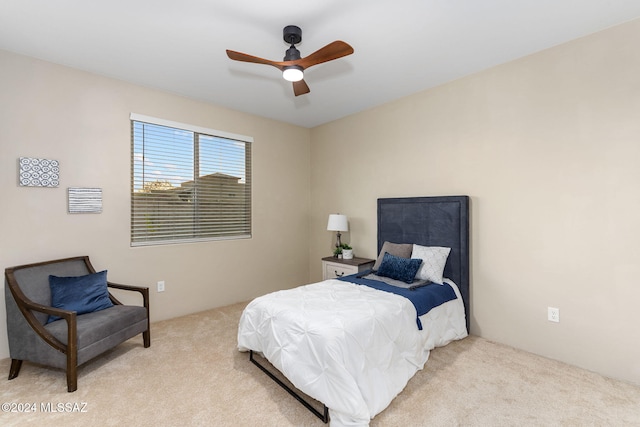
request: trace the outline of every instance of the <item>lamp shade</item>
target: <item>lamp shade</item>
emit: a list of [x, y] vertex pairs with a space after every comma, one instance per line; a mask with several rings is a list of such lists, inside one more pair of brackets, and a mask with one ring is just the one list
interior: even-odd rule
[[346, 215], [336, 214], [330, 214], [328, 219], [327, 230], [330, 231], [348, 231], [348, 221]]

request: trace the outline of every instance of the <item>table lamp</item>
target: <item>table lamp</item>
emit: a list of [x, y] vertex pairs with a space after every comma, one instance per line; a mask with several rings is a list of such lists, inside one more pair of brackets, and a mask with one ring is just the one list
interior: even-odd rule
[[346, 215], [336, 214], [330, 214], [328, 219], [327, 230], [330, 231], [337, 231], [337, 240], [336, 247], [341, 247], [341, 231], [348, 231], [348, 221]]

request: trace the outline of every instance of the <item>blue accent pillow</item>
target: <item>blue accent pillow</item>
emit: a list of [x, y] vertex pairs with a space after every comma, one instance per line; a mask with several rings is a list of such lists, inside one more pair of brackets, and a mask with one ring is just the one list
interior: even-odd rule
[[422, 261], [421, 259], [415, 259], [398, 257], [385, 252], [381, 263], [376, 274], [380, 276], [387, 277], [407, 283], [412, 283], [421, 265]]
[[[51, 305], [54, 307], [77, 312], [77, 315], [88, 313], [105, 309], [114, 306], [110, 299], [107, 287], [107, 270], [83, 276], [67, 277], [49, 276], [49, 283], [51, 291]], [[49, 323], [61, 319], [61, 317], [50, 315], [47, 321]]]

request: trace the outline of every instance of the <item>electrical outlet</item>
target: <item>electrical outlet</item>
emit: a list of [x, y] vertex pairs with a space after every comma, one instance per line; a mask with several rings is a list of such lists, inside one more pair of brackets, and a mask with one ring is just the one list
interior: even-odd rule
[[559, 308], [549, 307], [548, 308], [548, 320], [552, 322], [559, 322]]
[[158, 281], [157, 284], [157, 292], [164, 292], [165, 290], [165, 282], [163, 281]]

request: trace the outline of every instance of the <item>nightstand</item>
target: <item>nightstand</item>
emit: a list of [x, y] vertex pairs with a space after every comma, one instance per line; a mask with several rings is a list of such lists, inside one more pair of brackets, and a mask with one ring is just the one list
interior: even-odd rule
[[322, 258], [323, 280], [331, 279], [344, 276], [358, 273], [372, 268], [375, 262], [374, 259], [359, 258], [355, 257], [351, 259], [346, 260], [333, 257]]

